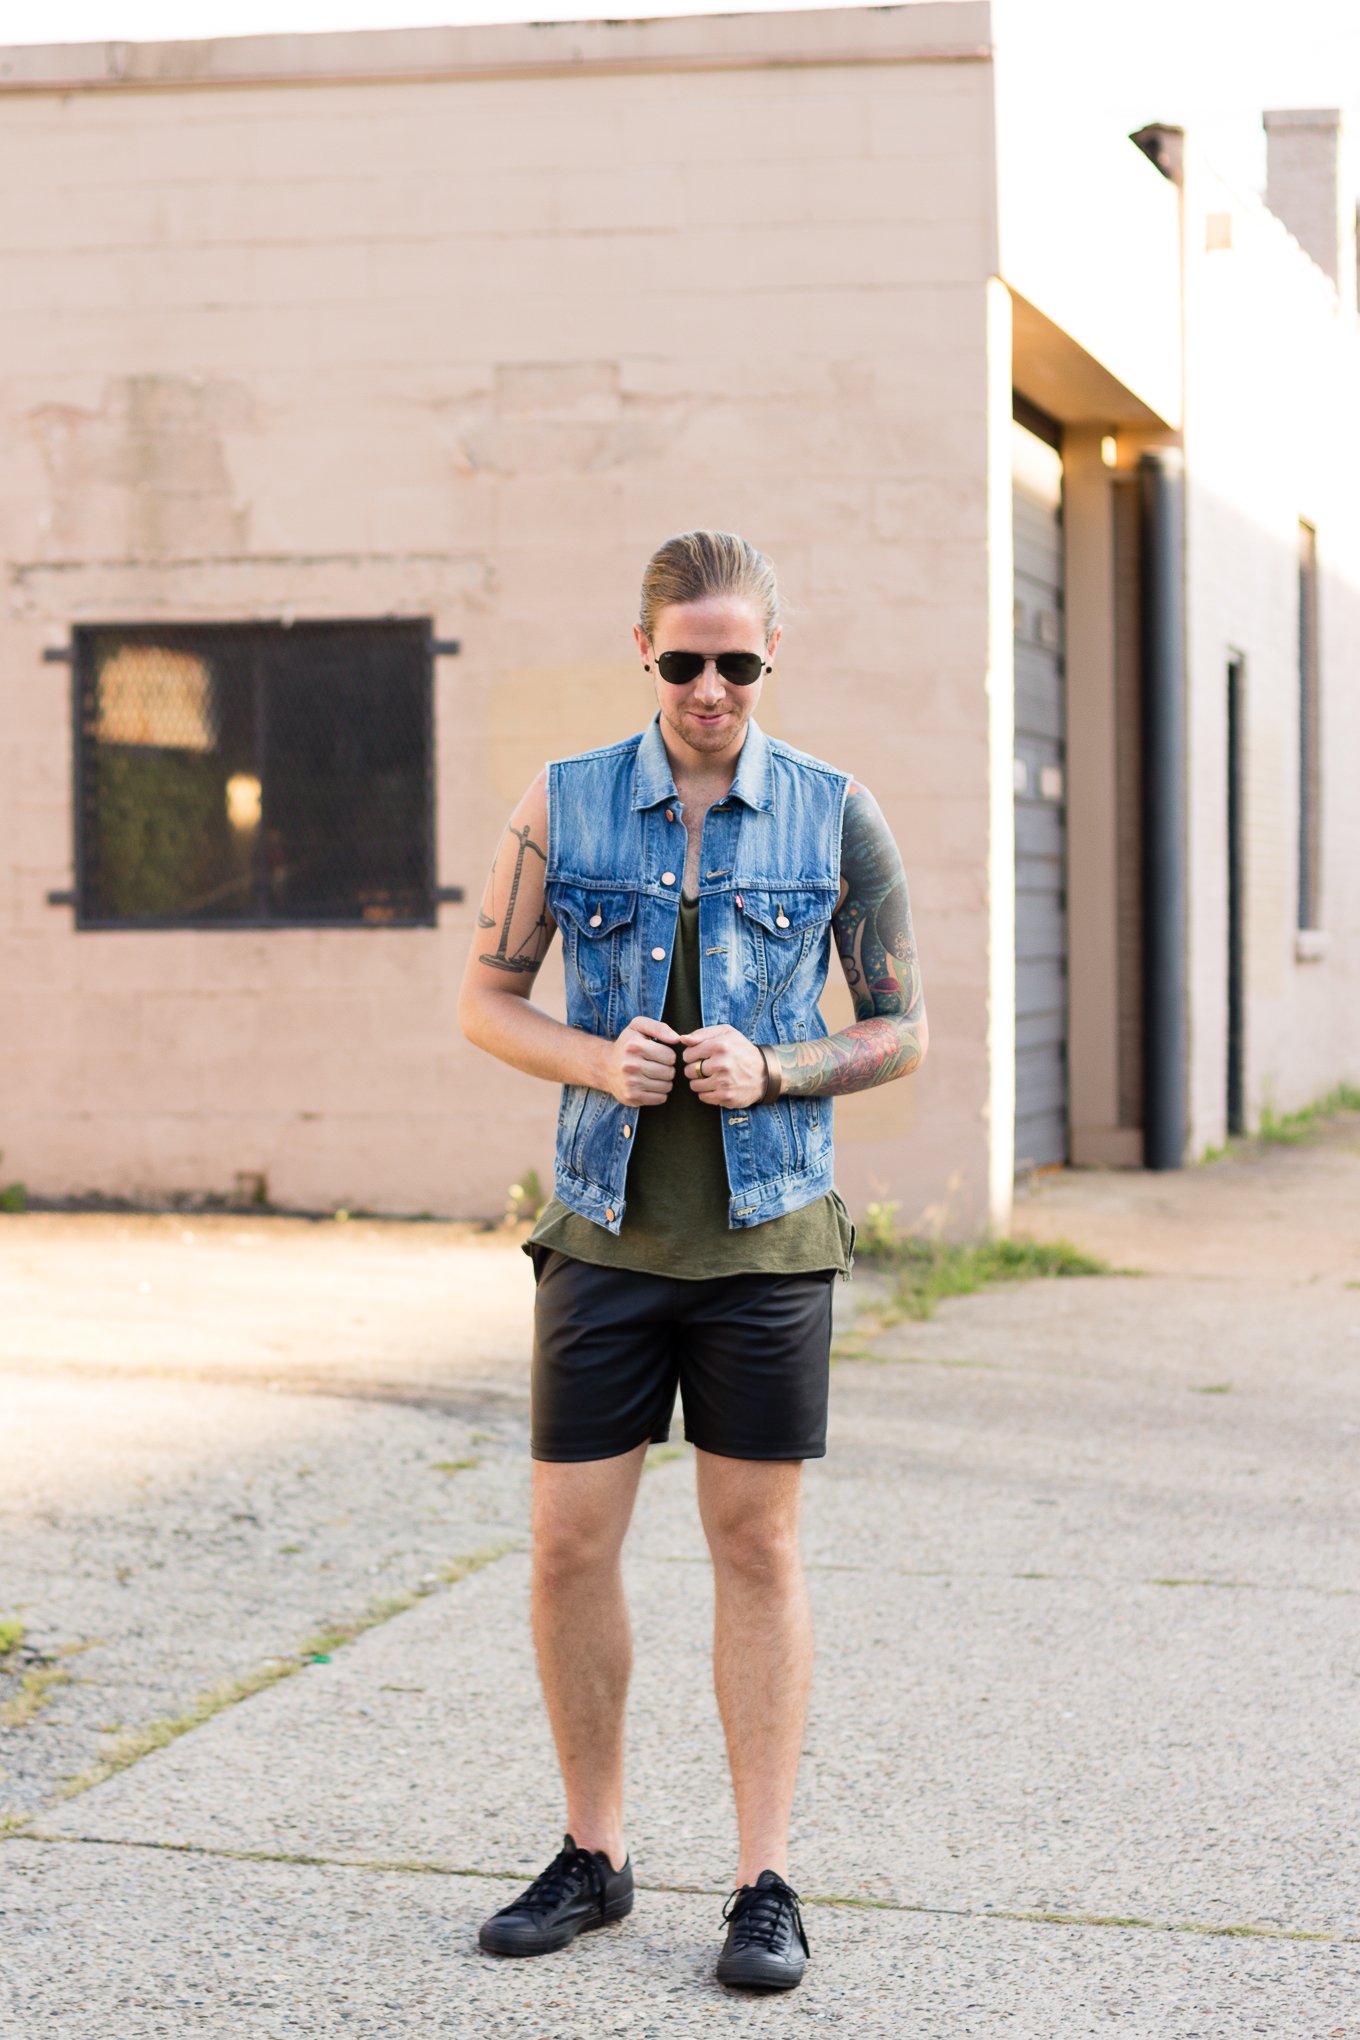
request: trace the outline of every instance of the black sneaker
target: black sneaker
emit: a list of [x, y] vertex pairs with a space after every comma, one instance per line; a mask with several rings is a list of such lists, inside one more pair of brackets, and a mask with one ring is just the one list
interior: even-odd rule
[[721, 1983], [768, 1990], [792, 1989], [802, 1980], [809, 1951], [796, 1894], [775, 1871], [762, 1870], [755, 1885], [744, 1885], [730, 1895], [722, 1916], [730, 1922], [724, 1947], [717, 1964], [716, 1975]]
[[507, 1956], [533, 1956], [565, 1947], [580, 1932], [624, 1917], [633, 1909], [634, 1891], [631, 1857], [616, 1871], [605, 1852], [578, 1848], [569, 1832], [558, 1855], [526, 1890], [481, 1925], [479, 1946], [486, 1952]]

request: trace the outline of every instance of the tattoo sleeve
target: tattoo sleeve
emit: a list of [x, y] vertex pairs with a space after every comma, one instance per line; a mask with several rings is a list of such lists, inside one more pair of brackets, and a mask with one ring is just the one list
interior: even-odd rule
[[846, 892], [831, 921], [834, 937], [857, 1017], [853, 1024], [833, 1035], [804, 1042], [782, 1044], [776, 1049], [786, 1093], [804, 1096], [842, 1094], [886, 1083], [915, 1069], [925, 1053], [927, 1039], [925, 1007], [901, 856], [876, 801], [866, 788], [853, 782], [847, 795], [842, 832], [842, 879]]
[[[530, 977], [538, 971], [551, 941], [555, 926], [542, 899], [541, 886], [526, 886], [526, 866], [541, 880], [541, 871], [529, 862], [535, 858], [540, 866], [547, 864], [544, 850], [534, 841], [530, 827], [518, 827], [507, 825], [506, 836], [494, 861], [478, 919], [478, 928], [495, 932], [495, 947], [480, 953], [479, 962], [501, 971]], [[536, 919], [531, 905], [520, 896], [524, 891], [539, 903]]]

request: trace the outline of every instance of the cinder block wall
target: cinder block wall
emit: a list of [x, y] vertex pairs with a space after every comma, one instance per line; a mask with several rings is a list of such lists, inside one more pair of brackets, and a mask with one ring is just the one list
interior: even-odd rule
[[[694, 54], [733, 26], [696, 21], [630, 27], [652, 69], [553, 74], [591, 29], [465, 30], [442, 40], [480, 74], [8, 94], [0, 127], [0, 543], [9, 582], [0, 633], [0, 931], [7, 1012], [0, 1167], [39, 1193], [229, 1191], [237, 1171], [260, 1172], [279, 1203], [490, 1216], [529, 1167], [550, 1178], [553, 1094], [465, 1046], [453, 1010], [478, 896], [506, 811], [543, 759], [637, 730], [652, 710], [628, 636], [644, 558], [671, 531], [701, 523], [739, 528], [772, 554], [791, 602], [784, 648], [761, 713], [769, 729], [862, 775], [881, 800], [906, 854], [935, 1042], [921, 1077], [839, 1107], [842, 1186], [854, 1210], [883, 1195], [959, 1229], [986, 1219], [988, 1151], [985, 278], [993, 266], [990, 65], [948, 52], [986, 9], [919, 7], [885, 15], [750, 17], [741, 32], [767, 55], [720, 70], [694, 68]], [[72, 884], [71, 716], [67, 675], [41, 652], [81, 620], [168, 620], [428, 613], [464, 653], [437, 666], [439, 878], [468, 892], [433, 931], [78, 932], [45, 893]], [[402, 36], [316, 39], [352, 66], [361, 42], [378, 70], [402, 69]], [[844, 50], [892, 31], [894, 61], [787, 63], [790, 51]], [[259, 50], [295, 65], [306, 38]], [[833, 1026], [850, 1015], [843, 989], [827, 1002]]]
[[[1190, 1153], [1223, 1140], [1227, 1044], [1227, 661], [1234, 652], [1245, 659], [1245, 1075], [1249, 1124], [1266, 1107], [1297, 1109], [1360, 1069], [1360, 806], [1353, 791], [1360, 730], [1360, 346], [1355, 313], [1269, 211], [1237, 194], [1191, 151], [1186, 171], [1186, 399], [1190, 838]], [[1322, 759], [1321, 881], [1324, 955], [1297, 944], [1299, 769], [1297, 564], [1299, 519], [1315, 525], [1318, 545]]]

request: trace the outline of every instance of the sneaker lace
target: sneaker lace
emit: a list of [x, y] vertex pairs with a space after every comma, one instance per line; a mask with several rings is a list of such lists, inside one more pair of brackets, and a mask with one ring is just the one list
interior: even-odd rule
[[550, 1911], [584, 1880], [591, 1888], [603, 1914], [606, 1902], [606, 1888], [604, 1874], [596, 1856], [582, 1847], [563, 1850], [513, 1903], [513, 1910], [531, 1912]]
[[722, 1917], [733, 1924], [735, 1946], [742, 1947], [757, 1944], [772, 1950], [783, 1934], [786, 1919], [790, 1920], [806, 1955], [810, 1953], [801, 1918], [798, 1895], [781, 1879], [762, 1886], [743, 1886], [733, 1892], [724, 1907]]

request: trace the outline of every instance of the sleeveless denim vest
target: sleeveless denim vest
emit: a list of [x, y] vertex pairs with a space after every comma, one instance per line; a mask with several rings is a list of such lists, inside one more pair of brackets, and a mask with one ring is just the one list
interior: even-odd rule
[[[827, 1033], [818, 1005], [830, 957], [830, 923], [839, 895], [842, 815], [851, 777], [768, 736], [750, 720], [731, 789], [706, 815], [701, 839], [699, 916], [701, 1006], [705, 1025], [729, 1023], [758, 1043], [798, 1043]], [[639, 737], [548, 764], [547, 901], [562, 936], [568, 1024], [613, 1040], [635, 1015], [661, 1016], [675, 943], [687, 837], [658, 715]], [[755, 1226], [811, 1203], [833, 1187], [832, 1099], [783, 1097], [764, 1105], [720, 1110], [729, 1190], [728, 1225]], [[608, 1093], [569, 1084], [563, 1090], [556, 1137], [555, 1193], [570, 1209], [617, 1234], [622, 1224], [636, 1107], [623, 1107]]]

